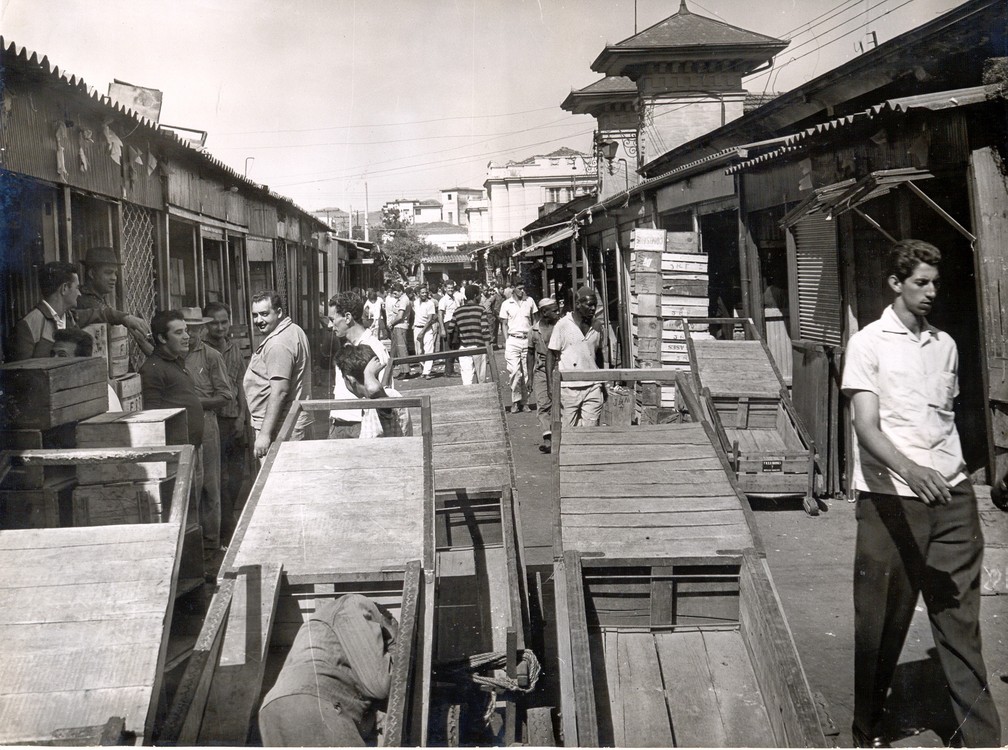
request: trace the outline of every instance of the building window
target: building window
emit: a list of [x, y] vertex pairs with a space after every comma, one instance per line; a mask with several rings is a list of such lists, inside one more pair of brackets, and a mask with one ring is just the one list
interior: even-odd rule
[[453, 223], [453, 212], [449, 211], [447, 214], [447, 222], [449, 223]]
[[450, 201], [452, 200], [452, 197], [450, 193], [448, 194], [447, 195], [447, 200]]

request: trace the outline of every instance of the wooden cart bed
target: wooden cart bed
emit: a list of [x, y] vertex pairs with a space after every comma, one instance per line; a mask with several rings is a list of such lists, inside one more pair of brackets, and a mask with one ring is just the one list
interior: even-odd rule
[[[193, 659], [167, 719], [164, 742], [242, 745], [255, 737], [257, 710], [265, 693], [271, 688], [300, 626], [321, 601], [351, 592], [363, 594], [389, 609], [400, 621], [400, 635], [393, 654], [393, 678], [384, 736], [387, 745], [416, 744], [426, 731], [433, 617], [433, 478], [429, 465], [430, 437], [427, 399], [409, 398], [406, 406], [422, 406], [422, 428], [412, 437], [365, 440], [321, 440], [287, 441], [300, 410], [323, 411], [351, 406], [347, 401], [306, 401], [295, 404], [256, 479], [221, 570], [221, 578]], [[370, 405], [385, 408], [399, 404], [383, 399]]]
[[[498, 372], [492, 350], [488, 347], [480, 353], [487, 357], [487, 370], [490, 374], [489, 382], [463, 386], [458, 379], [439, 377], [429, 380], [417, 378], [396, 381], [396, 388], [405, 395], [426, 395], [430, 397], [433, 441], [433, 461], [436, 490], [466, 489], [471, 491], [484, 488], [495, 489], [515, 486], [514, 469], [503, 402], [498, 386]], [[386, 368], [386, 381], [390, 377], [395, 365], [443, 359], [461, 354], [455, 351], [393, 359]]]
[[[692, 372], [710, 421], [731, 464], [742, 491], [751, 496], [804, 496], [806, 510], [813, 515], [819, 512], [815, 501], [816, 469], [814, 445], [792, 405], [783, 379], [765, 343], [748, 319], [722, 319], [688, 318], [684, 325]], [[741, 326], [743, 338], [720, 340], [695, 338], [689, 331], [695, 323], [718, 324], [733, 330]]]
[[668, 747], [766, 747], [825, 746], [825, 740], [811, 694], [764, 560], [751, 550], [737, 557], [604, 560], [585, 558], [572, 551], [556, 564], [558, 624], [562, 649], [570, 648], [570, 667], [561, 674], [561, 694], [565, 696], [564, 729], [565, 746]]
[[178, 461], [178, 479], [165, 522], [0, 531], [0, 743], [97, 744], [102, 728], [115, 716], [124, 720], [118, 732], [149, 743], [152, 738], [163, 682], [180, 562], [192, 468], [192, 450], [189, 446], [146, 450], [40, 450], [3, 453], [0, 475], [12, 464], [32, 466], [133, 461], [142, 458]]

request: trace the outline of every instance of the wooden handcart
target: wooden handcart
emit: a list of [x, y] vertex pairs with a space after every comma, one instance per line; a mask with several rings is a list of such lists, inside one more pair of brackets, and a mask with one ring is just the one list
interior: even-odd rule
[[430, 413], [427, 398], [369, 400], [368, 408], [419, 407], [422, 415], [419, 435], [375, 440], [289, 440], [299, 414], [362, 406], [358, 401], [302, 401], [295, 404], [263, 462], [221, 568], [221, 577], [192, 660], [179, 688], [160, 739], [165, 743], [243, 745], [256, 739], [258, 708], [265, 693], [272, 687], [299, 627], [320, 602], [348, 593], [362, 593], [392, 611], [401, 625], [393, 654], [393, 674], [382, 738], [386, 746], [423, 744], [428, 720], [433, 628], [434, 516], [433, 475], [430, 462]]
[[[819, 507], [816, 498], [822, 483], [814, 443], [792, 403], [782, 376], [767, 346], [750, 319], [730, 318], [686, 318], [683, 324], [694, 381], [722, 447], [728, 456], [740, 486], [746, 495], [756, 497], [802, 496], [805, 509], [810, 515], [818, 515]], [[727, 339], [697, 339], [690, 334], [691, 324], [708, 324], [736, 332], [738, 336]]]
[[0, 452], [0, 482], [9, 469], [71, 465], [89, 467], [146, 462], [174, 462], [177, 479], [163, 516], [148, 523], [0, 530], [0, 726], [0, 744], [47, 744], [150, 743], [155, 739], [159, 707], [163, 702], [174, 604], [179, 588], [182, 549], [193, 469], [193, 449], [189, 445], [151, 448], [35, 450]]
[[569, 429], [556, 419], [553, 429], [556, 493], [555, 580], [563, 740], [565, 746], [820, 746], [825, 744], [812, 696], [771, 580], [752, 513], [685, 374], [665, 370], [616, 370], [561, 374], [559, 382], [591, 380], [675, 384], [679, 422], [657, 425], [614, 424], [606, 427]]

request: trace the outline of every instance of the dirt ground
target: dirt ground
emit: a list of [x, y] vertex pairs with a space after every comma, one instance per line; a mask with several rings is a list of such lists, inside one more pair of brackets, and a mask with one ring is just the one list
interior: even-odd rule
[[[817, 517], [806, 516], [799, 502], [762, 503], [753, 507], [770, 566], [811, 689], [820, 702], [820, 716], [829, 741], [839, 747], [850, 747], [853, 700], [853, 625], [852, 576], [855, 526], [854, 505], [843, 500], [828, 502], [828, 509]], [[517, 475], [517, 490], [535, 630], [542, 629], [543, 641], [532, 635], [543, 651], [545, 674], [537, 702], [542, 705], [557, 705], [552, 605], [552, 517], [550, 489], [551, 457], [538, 451], [540, 436], [534, 413], [526, 411], [507, 416]], [[888, 704], [887, 730], [896, 746], [941, 747], [955, 729], [924, 606], [920, 602], [904, 648]], [[1004, 723], [1008, 726], [1008, 595], [982, 597], [981, 608], [983, 647], [992, 692]], [[510, 402], [509, 387], [501, 382], [505, 405]], [[502, 381], [507, 381], [502, 355], [498, 355]], [[1003, 730], [1002, 742], [1008, 742], [1008, 731]]]

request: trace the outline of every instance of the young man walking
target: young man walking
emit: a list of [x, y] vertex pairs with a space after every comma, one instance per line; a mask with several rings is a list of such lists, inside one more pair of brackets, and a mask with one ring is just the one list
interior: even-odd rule
[[952, 337], [927, 322], [938, 292], [940, 251], [930, 243], [906, 239], [893, 246], [886, 281], [895, 298], [879, 319], [851, 337], [845, 356], [842, 391], [851, 400], [855, 438], [853, 488], [858, 491], [854, 586], [855, 630], [855, 699], [852, 737], [857, 746], [885, 746], [882, 724], [884, 704], [919, 594], [923, 593], [939, 658], [947, 683], [958, 729], [952, 740], [975, 748], [1001, 745], [1000, 721], [987, 684], [979, 624], [980, 582], [983, 542], [974, 490], [968, 478], [954, 418], [953, 401], [958, 394], [958, 352]]
[[549, 342], [559, 315], [559, 310], [556, 300], [546, 296], [538, 303], [539, 319], [533, 326], [530, 336], [529, 355], [535, 359], [531, 369], [533, 388], [536, 397], [537, 419], [542, 435], [542, 441], [539, 448], [542, 453], [551, 453], [552, 397], [553, 373], [555, 366], [555, 359], [549, 348]]
[[[550, 337], [548, 348], [559, 361], [559, 370], [566, 371], [598, 370], [597, 357], [603, 344], [602, 319], [595, 317], [598, 296], [591, 287], [582, 287], [576, 292], [573, 310], [557, 322]], [[565, 426], [598, 426], [604, 399], [602, 384], [596, 381], [571, 381], [560, 386], [561, 418]]]
[[[458, 307], [454, 316], [460, 349], [481, 350], [489, 342], [490, 336], [489, 316], [479, 300], [479, 288], [475, 285], [471, 285], [466, 288], [466, 301]], [[479, 353], [468, 356], [459, 356], [459, 365], [463, 385], [486, 382], [486, 353]]]
[[519, 412], [523, 410], [527, 393], [532, 383], [527, 368], [528, 338], [537, 315], [537, 304], [526, 296], [524, 285], [516, 284], [512, 292], [512, 296], [501, 305], [500, 319], [504, 325], [505, 339], [505, 358], [511, 389], [511, 412]]

